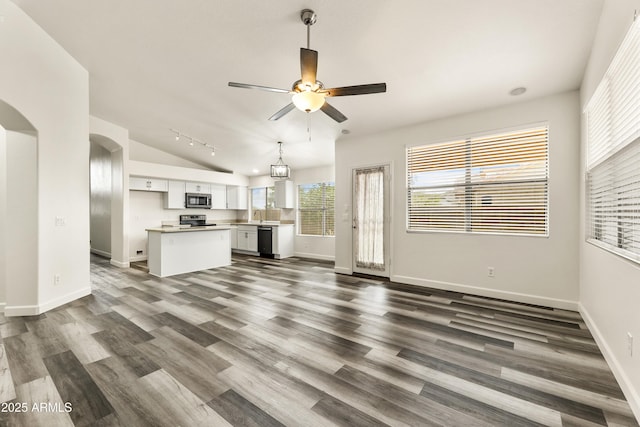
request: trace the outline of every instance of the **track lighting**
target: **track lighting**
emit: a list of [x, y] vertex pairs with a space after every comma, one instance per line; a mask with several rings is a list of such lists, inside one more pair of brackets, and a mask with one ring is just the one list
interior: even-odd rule
[[212, 145], [205, 142], [200, 141], [178, 130], [170, 128], [169, 130], [175, 134], [175, 139], [178, 143], [182, 139], [187, 139], [189, 147], [193, 147], [197, 144], [202, 146], [203, 148], [211, 150], [210, 154], [212, 157], [216, 155], [215, 146]]

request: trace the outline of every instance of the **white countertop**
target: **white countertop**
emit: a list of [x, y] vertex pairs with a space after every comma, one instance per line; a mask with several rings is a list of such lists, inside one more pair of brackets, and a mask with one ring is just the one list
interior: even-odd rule
[[163, 227], [147, 228], [146, 231], [166, 233], [188, 232], [205, 231], [225, 230], [229, 230], [232, 228], [227, 224], [223, 225], [217, 225], [189, 227], [184, 228], [182, 227], [168, 226], [170, 227]]
[[265, 221], [263, 223], [255, 222], [251, 222], [233, 223], [229, 225], [236, 226], [270, 226], [274, 227], [283, 226], [292, 226], [295, 224], [291, 223], [285, 223]]

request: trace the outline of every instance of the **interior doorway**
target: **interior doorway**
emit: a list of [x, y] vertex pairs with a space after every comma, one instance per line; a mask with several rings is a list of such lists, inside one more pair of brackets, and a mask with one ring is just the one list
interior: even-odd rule
[[0, 310], [3, 305], [4, 309], [33, 304], [38, 295], [38, 183], [37, 154], [38, 150], [37, 131], [24, 116], [10, 105], [0, 100]]
[[389, 234], [390, 223], [389, 218], [389, 210], [390, 199], [389, 195], [390, 183], [389, 164], [369, 167], [354, 169], [352, 179], [353, 216], [352, 231], [353, 253], [352, 268], [353, 272], [384, 277], [389, 277], [390, 273]]

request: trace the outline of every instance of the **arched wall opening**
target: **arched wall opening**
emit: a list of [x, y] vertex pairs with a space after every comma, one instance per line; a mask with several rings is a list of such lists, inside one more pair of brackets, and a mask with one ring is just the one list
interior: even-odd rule
[[127, 130], [98, 118], [90, 116], [90, 152], [89, 159], [90, 181], [90, 244], [91, 252], [109, 258], [112, 265], [125, 268], [129, 266], [128, 216], [129, 202], [128, 178], [129, 139]]
[[3, 307], [21, 305], [38, 299], [38, 270], [32, 266], [38, 263], [38, 210], [37, 131], [22, 114], [6, 102], [0, 100], [0, 302]]

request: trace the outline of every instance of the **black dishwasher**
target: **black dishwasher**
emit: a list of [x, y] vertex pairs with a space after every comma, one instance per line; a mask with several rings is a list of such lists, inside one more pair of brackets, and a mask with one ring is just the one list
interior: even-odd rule
[[273, 257], [272, 244], [272, 227], [264, 226], [257, 226], [258, 240], [258, 252], [261, 254], [259, 255], [272, 258]]

